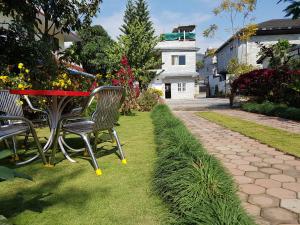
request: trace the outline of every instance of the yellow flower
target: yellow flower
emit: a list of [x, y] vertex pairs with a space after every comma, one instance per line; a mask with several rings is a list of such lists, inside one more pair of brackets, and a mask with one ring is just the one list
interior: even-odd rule
[[24, 85], [22, 84], [18, 84], [18, 88], [22, 90], [24, 89]]
[[24, 65], [23, 63], [19, 63], [18, 66], [19, 69], [22, 69]]
[[31, 71], [28, 69], [26, 69], [25, 72], [28, 73]]
[[16, 104], [19, 106], [23, 105], [23, 101], [21, 100], [16, 100]]

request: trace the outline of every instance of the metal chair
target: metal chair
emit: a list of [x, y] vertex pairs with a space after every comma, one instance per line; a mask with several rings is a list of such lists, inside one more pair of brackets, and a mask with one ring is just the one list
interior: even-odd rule
[[[39, 155], [41, 155], [40, 150], [40, 146], [41, 146], [37, 137], [35, 131], [31, 122], [24, 117], [23, 109], [22, 104], [18, 104], [18, 101], [20, 101], [19, 95], [14, 95], [10, 94], [8, 90], [0, 90], [0, 111], [2, 115], [0, 117], [0, 141], [4, 141], [8, 148], [10, 148], [9, 144], [7, 139], [12, 139], [13, 147], [12, 149], [14, 156], [15, 161], [18, 161], [19, 158], [17, 152], [17, 144], [15, 136], [22, 134], [25, 134], [25, 142], [27, 142], [28, 137], [30, 133], [31, 133], [37, 145], [39, 151]], [[22, 165], [33, 160], [29, 160], [25, 162], [15, 163], [18, 165]], [[33, 110], [38, 111], [43, 111], [33, 108]], [[39, 156], [35, 157], [36, 158]]]
[[[93, 149], [90, 142], [90, 137], [93, 133], [95, 138], [94, 146], [94, 150], [96, 150], [98, 141], [98, 136], [100, 131], [108, 130], [113, 136], [117, 144], [121, 159], [123, 164], [127, 164], [125, 157], [120, 141], [114, 127], [119, 117], [119, 109], [123, 102], [125, 97], [124, 90], [122, 87], [108, 86], [104, 86], [95, 89], [91, 94], [86, 108], [90, 105], [93, 100], [96, 99], [97, 103], [95, 112], [92, 115], [87, 121], [82, 118], [75, 118], [76, 119], [81, 119], [81, 120], [73, 122], [72, 121], [73, 118], [64, 118], [61, 125], [61, 130], [63, 133], [70, 133], [78, 135], [82, 138], [85, 144], [87, 151], [92, 159], [92, 162], [97, 175], [103, 174], [99, 167], [96, 159], [94, 155]], [[82, 149], [75, 150], [70, 147], [64, 142], [63, 144], [71, 150], [76, 151], [82, 151]], [[60, 147], [63, 149], [62, 143], [60, 143]], [[59, 140], [62, 141], [63, 134]]]

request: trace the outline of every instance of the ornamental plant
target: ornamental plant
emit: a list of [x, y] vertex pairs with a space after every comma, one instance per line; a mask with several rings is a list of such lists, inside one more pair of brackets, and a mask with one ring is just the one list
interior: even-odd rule
[[121, 113], [125, 115], [129, 115], [132, 114], [132, 110], [136, 108], [137, 108], [137, 98], [139, 94], [139, 89], [137, 85], [135, 85], [134, 75], [130, 67], [126, 56], [123, 56], [120, 63], [121, 64], [120, 68], [116, 74], [114, 76], [112, 80], [112, 84], [115, 86], [122, 86], [124, 89], [126, 94], [124, 102], [121, 108]]
[[[66, 68], [62, 65], [58, 65], [57, 74], [48, 74], [42, 67], [38, 68], [40, 73], [37, 73], [37, 71], [33, 72], [29, 69], [22, 63], [17, 64], [19, 65], [9, 65], [6, 70], [1, 71], [0, 76], [0, 89], [9, 89], [24, 90], [28, 89], [41, 90], [54, 90], [77, 91], [89, 91], [94, 81], [92, 79], [78, 75], [73, 75], [69, 74]], [[36, 70], [37, 68], [33, 69]]]

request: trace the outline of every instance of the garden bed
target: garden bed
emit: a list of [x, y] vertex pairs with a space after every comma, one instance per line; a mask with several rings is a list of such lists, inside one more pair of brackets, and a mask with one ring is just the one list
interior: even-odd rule
[[204, 224], [202, 225], [223, 224], [241, 224], [245, 225], [250, 224], [254, 224], [253, 220], [249, 217], [241, 206], [240, 201], [236, 194], [236, 189], [233, 181], [231, 177], [217, 159], [209, 154], [188, 130], [179, 119], [175, 118], [169, 109], [166, 105], [160, 105], [156, 107], [152, 113], [153, 122], [155, 127], [155, 137], [158, 157], [156, 165], [154, 181], [156, 191], [168, 205], [173, 215], [173, 224], [183, 225]]
[[244, 103], [241, 105], [241, 109], [245, 111], [262, 114], [270, 116], [275, 116], [287, 119], [296, 120], [296, 121], [300, 121], [300, 108], [290, 107], [287, 106], [283, 104], [278, 104], [270, 102], [259, 103], [251, 102], [247, 102], [249, 103]]

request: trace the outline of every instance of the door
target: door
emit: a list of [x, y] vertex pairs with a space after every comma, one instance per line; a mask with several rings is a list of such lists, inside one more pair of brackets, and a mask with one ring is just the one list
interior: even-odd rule
[[167, 99], [171, 99], [171, 84], [170, 83], [166, 83], [165, 86], [165, 98]]

